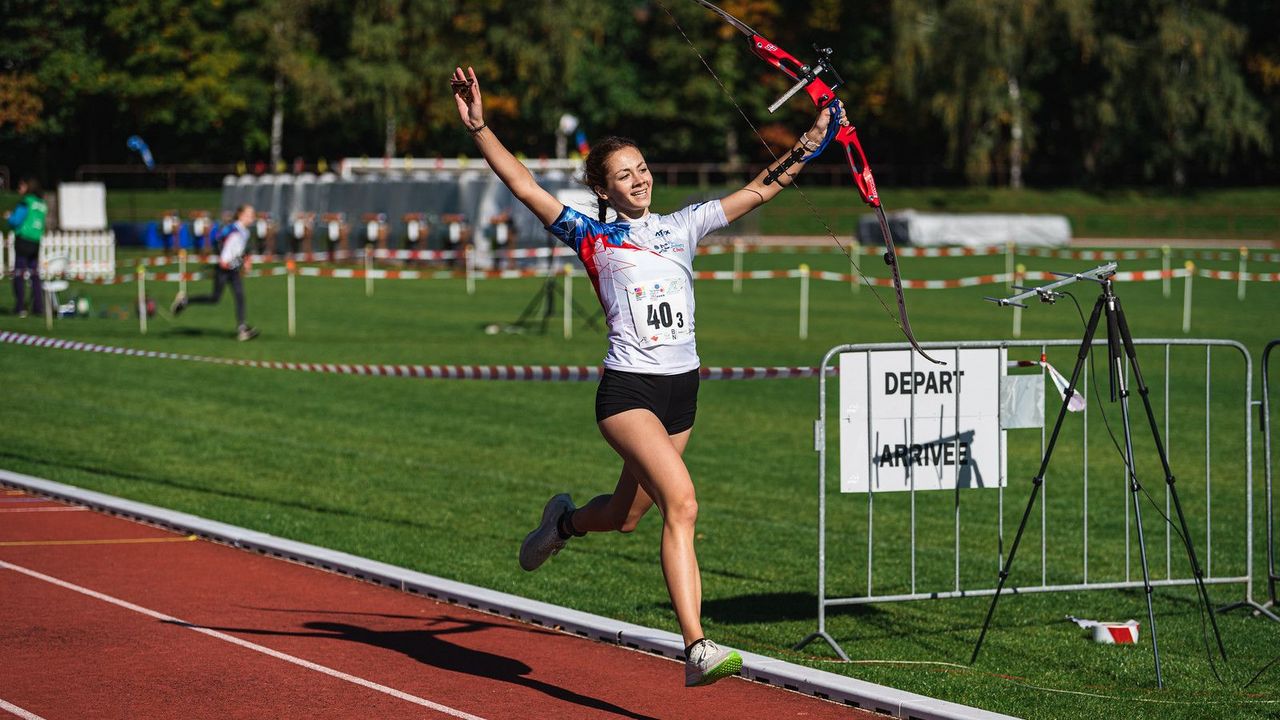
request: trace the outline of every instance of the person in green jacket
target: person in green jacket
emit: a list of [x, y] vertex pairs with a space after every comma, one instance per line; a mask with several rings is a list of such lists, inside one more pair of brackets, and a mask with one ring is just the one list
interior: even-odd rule
[[15, 210], [8, 215], [8, 224], [15, 237], [14, 247], [15, 261], [13, 277], [13, 288], [15, 299], [15, 314], [23, 318], [27, 315], [25, 298], [26, 280], [30, 276], [33, 294], [31, 305], [32, 312], [38, 315], [43, 312], [43, 290], [39, 272], [39, 257], [40, 243], [45, 231], [48, 207], [42, 197], [38, 181], [33, 178], [23, 178], [16, 188], [21, 199]]

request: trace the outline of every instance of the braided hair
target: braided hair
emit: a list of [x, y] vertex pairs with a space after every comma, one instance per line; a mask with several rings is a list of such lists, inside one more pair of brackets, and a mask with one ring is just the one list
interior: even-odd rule
[[[635, 142], [627, 138], [615, 136], [609, 136], [594, 144], [587, 156], [584, 163], [584, 176], [581, 183], [594, 193], [597, 187], [607, 187], [607, 177], [606, 164], [609, 158], [616, 152], [625, 148], [638, 148]], [[598, 218], [601, 222], [605, 221], [608, 204], [607, 200], [597, 197], [598, 209]]]

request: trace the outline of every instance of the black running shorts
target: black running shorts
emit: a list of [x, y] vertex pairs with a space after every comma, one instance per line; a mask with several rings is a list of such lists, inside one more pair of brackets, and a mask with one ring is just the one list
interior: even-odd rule
[[654, 413], [663, 424], [670, 436], [690, 429], [694, 423], [699, 385], [699, 370], [695, 369], [678, 375], [655, 375], [626, 372], [605, 368], [598, 387], [596, 399], [596, 417], [598, 422], [625, 411], [635, 409], [646, 409]]

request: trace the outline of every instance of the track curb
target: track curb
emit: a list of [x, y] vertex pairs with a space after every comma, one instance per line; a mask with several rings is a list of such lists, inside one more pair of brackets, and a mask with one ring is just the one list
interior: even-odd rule
[[[683, 661], [683, 639], [675, 634], [454, 581], [364, 558], [196, 516], [40, 478], [0, 469], [0, 485], [16, 488], [86, 507], [100, 512], [198, 536], [211, 541], [332, 572], [412, 594], [542, 626], [561, 629], [572, 634]], [[743, 651], [742, 677], [756, 682], [773, 685], [854, 707], [908, 720], [1002, 720], [1008, 716], [900, 690]]]

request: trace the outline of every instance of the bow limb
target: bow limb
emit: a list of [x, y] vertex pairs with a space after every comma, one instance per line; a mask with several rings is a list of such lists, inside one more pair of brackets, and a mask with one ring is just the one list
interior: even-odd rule
[[885, 248], [883, 259], [890, 269], [897, 302], [901, 329], [916, 352], [932, 363], [944, 365], [947, 364], [929, 356], [919, 345], [913, 334], [908, 317], [896, 252], [887, 218], [881, 204], [873, 175], [856, 134], [856, 130], [851, 125], [841, 127], [834, 139], [843, 144], [855, 184], [864, 202], [873, 208], [879, 223]]
[[946, 363], [930, 356], [921, 348], [914, 336], [908, 318], [902, 284], [897, 262], [897, 256], [886, 216], [882, 207], [878, 203], [874, 208], [881, 230], [886, 249], [884, 260], [890, 269], [898, 307], [901, 328], [908, 341], [917, 353], [927, 360], [935, 364], [946, 365]]

